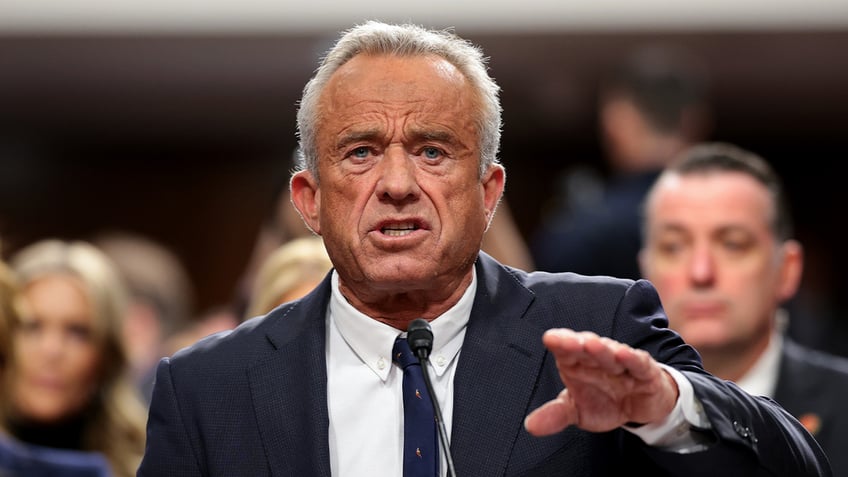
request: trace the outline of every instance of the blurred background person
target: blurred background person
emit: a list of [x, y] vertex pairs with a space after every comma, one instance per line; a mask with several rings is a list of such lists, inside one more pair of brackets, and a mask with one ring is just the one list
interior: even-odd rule
[[636, 49], [600, 81], [598, 101], [599, 132], [604, 153], [605, 170], [593, 170], [582, 166], [569, 171], [563, 180], [551, 211], [544, 216], [530, 243], [533, 260], [538, 269], [552, 272], [569, 271], [592, 275], [608, 275], [636, 279], [640, 274], [636, 258], [640, 245], [639, 207], [648, 189], [664, 166], [683, 149], [705, 138], [712, 130], [708, 73], [698, 58], [687, 50], [667, 45], [652, 45]]
[[[5, 477], [109, 477], [111, 473], [108, 463], [103, 455], [95, 452], [88, 452], [61, 450], [26, 444], [15, 439], [7, 433], [2, 422], [0, 422], [0, 476]], [[19, 288], [12, 272], [4, 262], [0, 261], [0, 383], [7, 384], [4, 379], [6, 368], [12, 357], [12, 330], [16, 329], [21, 320], [23, 304]]]
[[160, 358], [166, 355], [164, 343], [173, 336], [189, 327], [192, 321], [194, 302], [194, 288], [188, 273], [177, 255], [164, 245], [150, 238], [132, 232], [113, 230], [97, 234], [92, 243], [109, 256], [121, 274], [129, 293], [129, 300], [124, 325], [124, 335], [132, 376], [144, 399], [149, 401], [152, 390], [155, 368]]
[[673, 328], [701, 354], [705, 368], [716, 376], [735, 382], [750, 393], [772, 397], [797, 418], [815, 437], [829, 456], [835, 476], [848, 476], [848, 414], [844, 411], [848, 396], [848, 360], [799, 345], [784, 334], [788, 313], [782, 307], [797, 293], [803, 270], [803, 252], [801, 244], [793, 238], [793, 227], [781, 181], [766, 161], [750, 152], [729, 144], [705, 143], [689, 149], [663, 173], [649, 193], [645, 205], [644, 226], [645, 240], [639, 258], [644, 277], [655, 285]]
[[323, 280], [332, 266], [321, 238], [309, 232], [309, 235], [298, 237], [287, 241], [268, 254], [262, 263], [258, 265], [251, 289], [245, 298], [245, 310], [239, 318], [234, 317], [231, 310], [225, 307], [210, 310], [205, 314], [191, 327], [171, 337], [166, 343], [166, 353], [170, 355], [204, 337], [219, 331], [233, 328], [239, 323], [249, 318], [267, 313], [278, 305], [295, 299], [307, 294]]
[[315, 234], [290, 240], [271, 253], [259, 269], [245, 318], [261, 315], [267, 313], [278, 305], [304, 296], [317, 286], [326, 276], [332, 265], [321, 238]]
[[289, 182], [297, 154], [296, 149], [288, 159], [281, 160], [272, 197], [257, 234], [247, 263], [241, 277], [237, 283], [234, 301], [234, 314], [238, 317], [243, 317], [247, 312], [247, 308], [253, 292], [259, 271], [270, 255], [282, 245], [292, 240], [313, 235], [301, 218], [292, 204], [290, 199]]
[[47, 239], [27, 246], [11, 257], [10, 263], [20, 283], [25, 313], [10, 331], [11, 345], [0, 401], [0, 421], [11, 436], [22, 442], [61, 449], [99, 452], [107, 459], [115, 476], [126, 477], [134, 475], [144, 449], [146, 409], [129, 378], [128, 362], [124, 348], [122, 323], [126, 302], [126, 294], [119, 274], [108, 257], [89, 243]]
[[536, 267], [528, 245], [515, 221], [512, 209], [504, 196], [498, 205], [489, 227], [483, 237], [482, 250], [497, 259], [500, 263], [527, 271], [534, 271]]
[[163, 356], [171, 356], [182, 348], [189, 346], [193, 344], [200, 339], [209, 335], [222, 331], [230, 330], [234, 328], [241, 322], [241, 318], [235, 314], [234, 309], [227, 305], [223, 305], [207, 309], [194, 318], [190, 326], [181, 331], [174, 334], [164, 341], [162, 351]]

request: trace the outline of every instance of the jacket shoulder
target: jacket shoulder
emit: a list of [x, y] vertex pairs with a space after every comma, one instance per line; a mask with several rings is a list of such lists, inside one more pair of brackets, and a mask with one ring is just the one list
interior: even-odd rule
[[240, 324], [232, 329], [220, 331], [201, 338], [192, 344], [179, 350], [170, 357], [172, 366], [181, 367], [185, 365], [193, 369], [198, 369], [198, 363], [204, 363], [200, 367], [208, 366], [213, 368], [217, 366], [230, 365], [234, 362], [249, 363], [256, 359], [271, 346], [267, 337], [273, 328], [291, 312], [296, 308], [297, 302], [276, 309], [265, 315], [254, 317]]

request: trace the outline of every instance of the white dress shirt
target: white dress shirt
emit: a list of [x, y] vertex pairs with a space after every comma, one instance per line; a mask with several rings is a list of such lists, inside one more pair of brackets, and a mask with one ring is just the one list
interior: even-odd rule
[[[395, 477], [402, 475], [403, 429], [402, 370], [391, 362], [391, 354], [395, 339], [405, 333], [362, 314], [347, 302], [339, 290], [338, 275], [334, 270], [332, 277], [332, 293], [327, 315], [327, 358], [329, 429], [329, 446], [332, 476], [341, 477]], [[451, 433], [453, 402], [453, 383], [462, 344], [470, 315], [477, 284], [476, 270], [471, 283], [456, 305], [430, 323], [434, 334], [434, 342], [428, 369], [447, 432]], [[652, 424], [629, 430], [643, 438], [646, 442], [679, 450], [679, 444], [688, 445], [689, 423], [709, 428], [702, 419], [690, 384], [681, 373], [668, 367], [680, 387], [680, 398], [674, 410], [663, 423]], [[447, 476], [446, 462], [441, 454], [440, 475]]]
[[746, 374], [737, 381], [737, 384], [748, 393], [757, 396], [762, 396], [773, 397], [776, 387], [778, 378], [780, 359], [784, 338], [782, 332], [774, 331], [765, 351]]

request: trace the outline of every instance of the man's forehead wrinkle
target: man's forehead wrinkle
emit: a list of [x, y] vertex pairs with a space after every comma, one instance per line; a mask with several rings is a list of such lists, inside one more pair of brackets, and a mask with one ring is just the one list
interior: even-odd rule
[[398, 117], [431, 112], [438, 112], [437, 107], [426, 98], [414, 99], [408, 97], [394, 100], [384, 97], [368, 98], [335, 97], [326, 102], [325, 112], [334, 114], [344, 117], [358, 116], [365, 120], [388, 121], [393, 114]]
[[425, 141], [433, 141], [447, 143], [451, 143], [455, 142], [456, 137], [454, 133], [446, 129], [440, 128], [422, 128], [414, 126], [408, 128], [407, 135], [412, 138]]
[[[392, 134], [381, 127], [365, 127], [361, 128], [351, 127], [340, 132], [337, 143], [337, 148], [341, 149], [350, 144], [360, 141], [372, 141], [384, 139]], [[413, 126], [400, 128], [403, 138], [414, 141], [433, 141], [447, 143], [451, 143], [455, 142], [456, 138], [454, 133], [448, 130], [440, 128], [424, 128]]]
[[384, 135], [379, 128], [359, 128], [351, 127], [343, 130], [338, 134], [337, 148], [339, 149], [343, 148], [349, 144], [360, 141], [371, 141]]

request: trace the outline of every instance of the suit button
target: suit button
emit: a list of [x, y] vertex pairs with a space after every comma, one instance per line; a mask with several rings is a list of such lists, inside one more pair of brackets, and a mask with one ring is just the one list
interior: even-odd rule
[[737, 421], [733, 421], [733, 426], [738, 435], [743, 438], [752, 442], [756, 443], [757, 441], [756, 437], [754, 437], [749, 427], [745, 426]]

